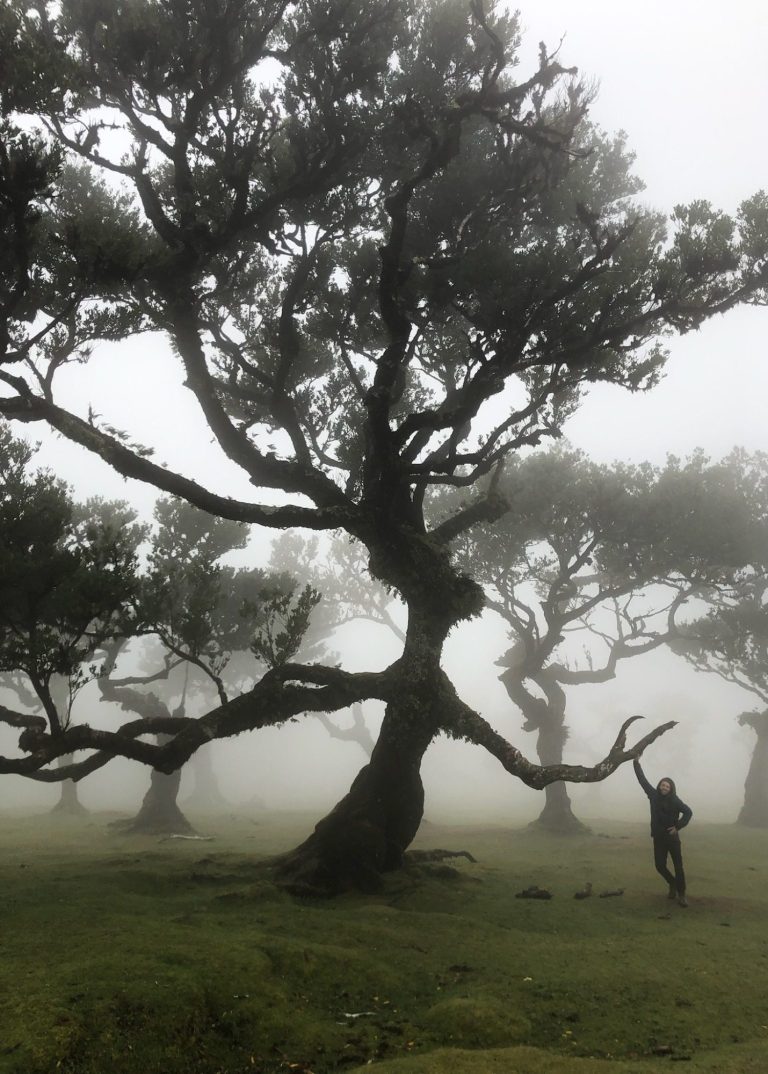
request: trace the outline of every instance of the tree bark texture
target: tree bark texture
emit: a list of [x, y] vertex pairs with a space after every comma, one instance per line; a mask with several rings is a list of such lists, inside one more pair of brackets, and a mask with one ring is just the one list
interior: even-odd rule
[[398, 868], [421, 823], [424, 805], [424, 793], [420, 773], [420, 762], [433, 734], [424, 729], [409, 727], [400, 705], [392, 705], [387, 709], [380, 736], [370, 761], [357, 775], [348, 793], [317, 826], [310, 837], [281, 861], [279, 871], [282, 885], [297, 894], [311, 893], [331, 895], [350, 888], [373, 892], [380, 886], [382, 874]]

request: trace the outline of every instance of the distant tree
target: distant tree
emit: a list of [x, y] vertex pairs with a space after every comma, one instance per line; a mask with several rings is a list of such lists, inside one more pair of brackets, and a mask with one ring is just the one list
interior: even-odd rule
[[745, 711], [737, 717], [740, 724], [754, 730], [756, 739], [745, 784], [744, 801], [738, 816], [738, 823], [752, 827], [768, 827], [768, 581], [763, 577], [745, 579], [730, 598], [715, 602], [707, 615], [683, 627], [674, 639], [674, 648], [699, 670], [713, 673], [756, 696], [766, 708], [760, 711]]
[[[756, 194], [733, 219], [700, 202], [676, 209], [669, 224], [634, 198], [639, 189], [623, 139], [606, 137], [586, 121], [590, 92], [542, 46], [538, 68], [522, 78], [516, 66], [519, 18], [484, 2], [380, 0], [248, 0], [235, 4], [172, 5], [148, 0], [108, 8], [73, 0], [31, 8], [12, 0], [2, 12], [1, 112], [49, 134], [33, 143], [12, 130], [4, 136], [8, 161], [1, 180], [20, 211], [5, 211], [6, 273], [22, 300], [4, 305], [6, 352], [0, 357], [1, 413], [17, 421], [44, 421], [117, 469], [221, 517], [282, 529], [342, 530], [367, 546], [371, 575], [402, 598], [409, 617], [402, 656], [387, 669], [368, 673], [290, 662], [271, 668], [252, 690], [182, 728], [162, 747], [122, 728], [108, 738], [109, 750], [171, 772], [210, 738], [376, 697], [387, 706], [376, 748], [347, 795], [283, 867], [296, 888], [337, 890], [397, 867], [422, 818], [421, 757], [439, 731], [477, 742], [528, 785], [602, 779], [650, 741], [627, 748], [625, 727], [603, 762], [591, 767], [533, 765], [457, 696], [439, 663], [447, 632], [482, 610], [482, 588], [453, 564], [450, 547], [457, 534], [504, 508], [493, 496], [438, 526], [427, 526], [422, 503], [431, 485], [471, 486], [506, 456], [557, 432], [589, 383], [602, 381], [638, 390], [654, 385], [665, 357], [658, 341], [670, 331], [687, 331], [742, 302], [765, 301], [768, 199]], [[150, 452], [97, 414], [77, 413], [57, 401], [58, 372], [94, 338], [123, 338], [148, 329], [166, 335], [219, 448], [265, 497], [234, 500], [152, 460]], [[36, 771], [67, 750], [105, 748], [101, 733], [80, 729], [35, 742], [26, 767]], [[22, 175], [34, 164], [42, 179], [26, 186]], [[4, 759], [0, 769], [21, 770], [19, 760]]]
[[[169, 691], [147, 690], [147, 685], [159, 677], [141, 675], [118, 678], [115, 671], [117, 657], [129, 639], [121, 638], [108, 642], [103, 650], [99, 684], [103, 700], [113, 703], [144, 718], [161, 720], [172, 726], [171, 721], [182, 719], [185, 715], [184, 694], [177, 707], [171, 708], [162, 695]], [[114, 826], [125, 833], [160, 834], [193, 834], [192, 826], [177, 804], [177, 798], [182, 770], [167, 774], [154, 769], [151, 774], [149, 788], [135, 817], [114, 822]], [[158, 744], [168, 739], [168, 732], [155, 735]], [[164, 679], [168, 676], [167, 666], [161, 674]]]
[[[34, 450], [0, 426], [0, 671], [25, 711], [3, 710], [4, 721], [33, 732], [45, 727], [55, 741], [72, 725], [74, 699], [89, 682], [97, 683], [103, 699], [162, 726], [158, 738], [177, 728], [186, 715], [187, 675], [178, 689], [170, 680], [173, 670], [189, 666], [209, 684], [208, 692], [198, 686], [206, 711], [228, 699], [223, 674], [233, 652], [259, 647], [258, 626], [271, 627], [290, 598], [292, 580], [259, 570], [235, 569], [219, 562], [228, 553], [245, 545], [248, 527], [209, 515], [182, 501], [160, 500], [144, 569], [140, 571], [137, 552], [150, 530], [135, 523], [133, 513], [122, 504], [93, 500], [77, 505], [66, 486], [44, 471], [33, 471]], [[180, 770], [170, 774], [154, 771], [150, 789], [131, 830], [186, 833], [192, 829], [176, 804]], [[116, 662], [147, 638], [155, 638], [156, 665], [151, 671], [118, 678]], [[59, 811], [80, 811], [74, 781], [64, 778]], [[61, 753], [59, 769], [81, 774], [71, 755]], [[59, 772], [31, 770], [32, 779], [59, 780]], [[250, 653], [252, 681], [260, 676], [260, 653]], [[180, 699], [173, 709], [162, 696], [169, 684]], [[241, 675], [234, 688], [242, 689]]]
[[[188, 764], [188, 769], [192, 774], [193, 786], [183, 803], [183, 809], [189, 812], [204, 814], [220, 814], [226, 811], [233, 812], [232, 802], [222, 789], [213, 755], [214, 747], [202, 747], [194, 753]], [[253, 798], [258, 799], [258, 795], [254, 793]]]
[[[77, 783], [71, 779], [63, 779], [60, 784], [59, 798], [53, 807], [51, 812], [67, 816], [80, 816], [89, 812], [80, 800]], [[58, 711], [65, 711], [69, 706], [68, 694], [69, 688], [68, 680], [61, 676], [55, 676], [51, 682], [51, 695]], [[58, 763], [62, 768], [74, 762], [73, 755], [64, 755], [58, 759]], [[33, 711], [39, 711], [39, 704], [34, 706]]]
[[[98, 682], [103, 699], [146, 719], [159, 718], [172, 727], [171, 721], [187, 719], [188, 694], [195, 695], [203, 713], [229, 701], [225, 672], [233, 654], [259, 645], [253, 631], [260, 625], [268, 628], [293, 592], [290, 580], [256, 569], [234, 568], [221, 561], [234, 550], [245, 547], [249, 529], [241, 524], [209, 515], [183, 501], [165, 498], [156, 503], [146, 568], [136, 597], [130, 629], [107, 644]], [[168, 774], [154, 769], [149, 790], [136, 817], [120, 825], [129, 832], [189, 834], [193, 828], [177, 803], [181, 768]], [[152, 637], [156, 642], [143, 662], [151, 665], [151, 670], [120, 678], [114, 673], [118, 661], [127, 650], [128, 659], [137, 639]], [[251, 653], [251, 679], [258, 677], [260, 653]], [[172, 738], [167, 730], [156, 736], [160, 745]], [[242, 690], [242, 681], [235, 681], [235, 690]], [[214, 778], [208, 771], [209, 790]], [[172, 708], [170, 698], [178, 698]]]
[[[567, 736], [566, 691], [569, 686], [612, 680], [620, 662], [655, 650], [674, 639], [691, 606], [730, 595], [746, 568], [764, 571], [768, 566], [768, 471], [765, 458], [736, 452], [723, 462], [715, 465], [700, 453], [684, 462], [671, 458], [665, 467], [595, 464], [580, 451], [564, 447], [509, 466], [498, 486], [513, 507], [494, 527], [476, 528], [464, 538], [460, 558], [486, 586], [487, 603], [507, 625], [514, 644], [498, 662], [504, 669], [500, 676], [511, 700], [524, 715], [523, 729], [536, 733], [538, 757], [544, 765], [561, 764]], [[561, 833], [585, 829], [574, 814], [564, 782], [546, 786], [546, 803], [536, 824]], [[580, 641], [584, 649], [583, 660], [574, 659], [573, 648]]]

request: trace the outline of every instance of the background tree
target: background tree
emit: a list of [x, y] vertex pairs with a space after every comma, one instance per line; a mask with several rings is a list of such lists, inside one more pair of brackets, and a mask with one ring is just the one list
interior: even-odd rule
[[[243, 674], [255, 679], [260, 671], [252, 654], [250, 668], [241, 670], [234, 682], [226, 683], [225, 674], [233, 653], [248, 651], [254, 640], [254, 630], [259, 624], [274, 619], [273, 605], [280, 604], [291, 591], [290, 580], [256, 569], [234, 568], [225, 562], [227, 555], [247, 544], [248, 527], [212, 516], [178, 500], [164, 498], [156, 504], [146, 571], [143, 575], [130, 630], [108, 644], [98, 680], [102, 698], [142, 718], [186, 719], [189, 696], [204, 712], [228, 702], [228, 689], [243, 690]], [[182, 770], [169, 773], [153, 770], [151, 783], [136, 817], [120, 826], [129, 832], [186, 834], [194, 830], [177, 802]], [[118, 659], [146, 635], [156, 642], [142, 661], [151, 670], [121, 678], [114, 673]], [[170, 739], [167, 732], [157, 735], [159, 745]]]
[[[722, 463], [713, 464], [700, 453], [684, 462], [671, 458], [665, 467], [594, 464], [581, 452], [565, 447], [509, 465], [498, 487], [513, 507], [494, 527], [476, 528], [463, 539], [461, 557], [486, 587], [488, 605], [507, 625], [513, 644], [498, 662], [503, 668], [500, 678], [510, 698], [525, 718], [523, 729], [537, 734], [537, 751], [542, 764], [561, 764], [568, 731], [565, 714], [567, 686], [612, 680], [621, 661], [652, 652], [677, 637], [678, 624], [705, 600], [723, 599], [733, 592], [745, 569], [766, 570], [768, 506], [765, 459], [735, 452]], [[546, 802], [536, 824], [557, 832], [582, 831], [585, 826], [574, 816], [565, 783], [552, 783], [545, 788]], [[580, 660], [574, 649], [579, 642], [585, 650]]]
[[[247, 527], [208, 515], [180, 501], [159, 501], [145, 571], [139, 571], [137, 551], [148, 532], [122, 504], [95, 500], [75, 505], [66, 486], [44, 471], [32, 471], [34, 450], [2, 428], [0, 446], [0, 668], [26, 711], [4, 710], [6, 722], [33, 730], [46, 725], [55, 740], [70, 727], [75, 698], [88, 683], [96, 680], [103, 699], [145, 718], [171, 727], [185, 715], [186, 676], [177, 672], [185, 664], [214, 687], [214, 697], [209, 689], [205, 703], [217, 706], [227, 698], [223, 675], [232, 652], [249, 649], [259, 622], [264, 622], [270, 602], [283, 601], [291, 580], [261, 571], [228, 567], [220, 559], [247, 542]], [[175, 803], [181, 770], [168, 774], [156, 771], [139, 814], [128, 826], [134, 831], [187, 832], [192, 828]], [[115, 673], [116, 660], [150, 635], [157, 643], [153, 670], [120, 678]], [[73, 813], [79, 807], [74, 782], [64, 779], [60, 809]], [[171, 682], [171, 692], [182, 695], [173, 710], [158, 691], [176, 668], [178, 686]], [[251, 681], [259, 676], [258, 664], [252, 655]], [[73, 767], [71, 755], [60, 758], [65, 769]], [[35, 772], [34, 778], [48, 778], [55, 773]], [[242, 689], [242, 674], [234, 687]]]
[[424, 520], [423, 499], [431, 485], [470, 486], [508, 455], [557, 431], [587, 385], [601, 380], [638, 390], [654, 384], [664, 357], [657, 341], [669, 330], [686, 331], [740, 302], [765, 300], [768, 202], [761, 194], [743, 204], [735, 221], [701, 201], [676, 210], [670, 225], [632, 198], [639, 189], [625, 145], [588, 125], [588, 90], [542, 47], [538, 69], [516, 81], [517, 17], [476, 3], [403, 4], [393, 0], [270, 1], [177, 8], [149, 0], [109, 10], [76, 0], [53, 7], [10, 6], [2, 107], [33, 112], [66, 160], [81, 164], [79, 189], [108, 206], [108, 232], [72, 197], [49, 210], [64, 225], [57, 233], [88, 282], [91, 306], [106, 314], [105, 334], [153, 329], [167, 336], [183, 366], [183, 377], [223, 453], [260, 490], [277, 490], [279, 503], [231, 499], [161, 465], [102, 421], [70, 411], [56, 402], [56, 377], [82, 344], [76, 332], [57, 357], [31, 344], [23, 367], [0, 366], [0, 411], [13, 420], [46, 422], [117, 469], [222, 517], [279, 529], [343, 530], [367, 546], [371, 575], [399, 593], [409, 612], [403, 655], [385, 671], [350, 674], [340, 667], [288, 664], [273, 667], [251, 691], [181, 729], [164, 747], [141, 741], [135, 727], [105, 737], [94, 729], [53, 743], [38, 735], [27, 767], [42, 767], [64, 748], [110, 749], [171, 772], [205, 741], [307, 711], [332, 711], [373, 696], [387, 705], [376, 748], [347, 796], [285, 865], [295, 882], [336, 889], [398, 866], [423, 813], [420, 759], [439, 730], [482, 744], [514, 775], [537, 787], [559, 779], [600, 780], [648, 742], [627, 749], [624, 728], [605, 760], [593, 767], [533, 765], [459, 698], [439, 665], [447, 632], [482, 609], [482, 588], [452, 563], [450, 542], [470, 525], [503, 509], [493, 498], [430, 528]]
[[[687, 658], [698, 670], [714, 673], [756, 696], [762, 704], [768, 706], [768, 583], [763, 576], [746, 578], [731, 598], [714, 603], [708, 614], [680, 630], [673, 644], [675, 651]], [[738, 823], [752, 827], [768, 827], [768, 707], [760, 711], [745, 711], [738, 716], [739, 723], [755, 731], [756, 739], [745, 783], [744, 801], [738, 816]]]
[[[63, 779], [60, 784], [59, 798], [53, 807], [52, 812], [71, 817], [80, 816], [88, 812], [80, 800], [77, 783], [71, 779]], [[51, 694], [58, 711], [66, 711], [69, 706], [69, 681], [62, 676], [54, 676], [51, 682]], [[58, 759], [58, 764], [63, 768], [74, 761], [73, 755], [64, 755]], [[33, 711], [40, 711], [39, 703], [33, 707]]]
[[[214, 747], [210, 746], [207, 749], [203, 747], [194, 753], [187, 766], [192, 776], [192, 788], [184, 800], [183, 809], [188, 812], [206, 815], [219, 814], [228, 811], [232, 812], [233, 804], [222, 789], [217, 768], [214, 762]], [[258, 794], [252, 794], [250, 801], [259, 801]]]

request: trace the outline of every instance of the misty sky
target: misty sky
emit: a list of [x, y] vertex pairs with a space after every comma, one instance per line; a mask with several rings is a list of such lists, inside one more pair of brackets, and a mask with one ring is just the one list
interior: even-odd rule
[[[701, 197], [732, 213], [742, 200], [768, 184], [768, 142], [763, 136], [768, 88], [768, 7], [756, 0], [738, 0], [730, 4], [681, 0], [668, 4], [655, 0], [636, 5], [585, 0], [575, 3], [547, 0], [522, 11], [531, 39], [553, 41], [565, 31], [562, 53], [565, 64], [575, 62], [586, 75], [598, 77], [601, 91], [591, 114], [606, 130], [625, 129], [637, 157], [636, 170], [646, 183], [645, 200], [668, 211], [680, 203]], [[768, 396], [768, 310], [746, 309], [712, 321], [699, 331], [670, 342], [671, 358], [664, 383], [647, 396], [632, 396], [613, 388], [599, 388], [565, 430], [570, 438], [602, 461], [617, 457], [661, 461], [668, 450], [683, 455], [699, 444], [719, 456], [737, 442], [752, 450], [766, 450], [765, 401]]]

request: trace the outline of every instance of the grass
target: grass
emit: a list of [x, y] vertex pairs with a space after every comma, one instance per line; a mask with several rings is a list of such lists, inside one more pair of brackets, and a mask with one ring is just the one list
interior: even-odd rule
[[[4, 906], [0, 942], [0, 1072], [12, 1074], [289, 1074], [374, 1071], [391, 1074], [638, 1074], [679, 1068], [694, 1074], [763, 1074], [768, 1068], [768, 832], [693, 824], [684, 841], [692, 907], [686, 911], [666, 901], [666, 888], [654, 874], [646, 826], [599, 826], [602, 835], [561, 839], [499, 828], [425, 826], [416, 845], [469, 850], [479, 860], [412, 868], [390, 878], [382, 894], [321, 901], [291, 899], [277, 890], [261, 860], [305, 835], [307, 818], [216, 821], [209, 844], [116, 837], [98, 817], [76, 822], [0, 817], [0, 877]], [[589, 880], [597, 891], [623, 887], [622, 897], [574, 900], [571, 895]], [[535, 883], [553, 891], [552, 901], [517, 900], [513, 893]]]

